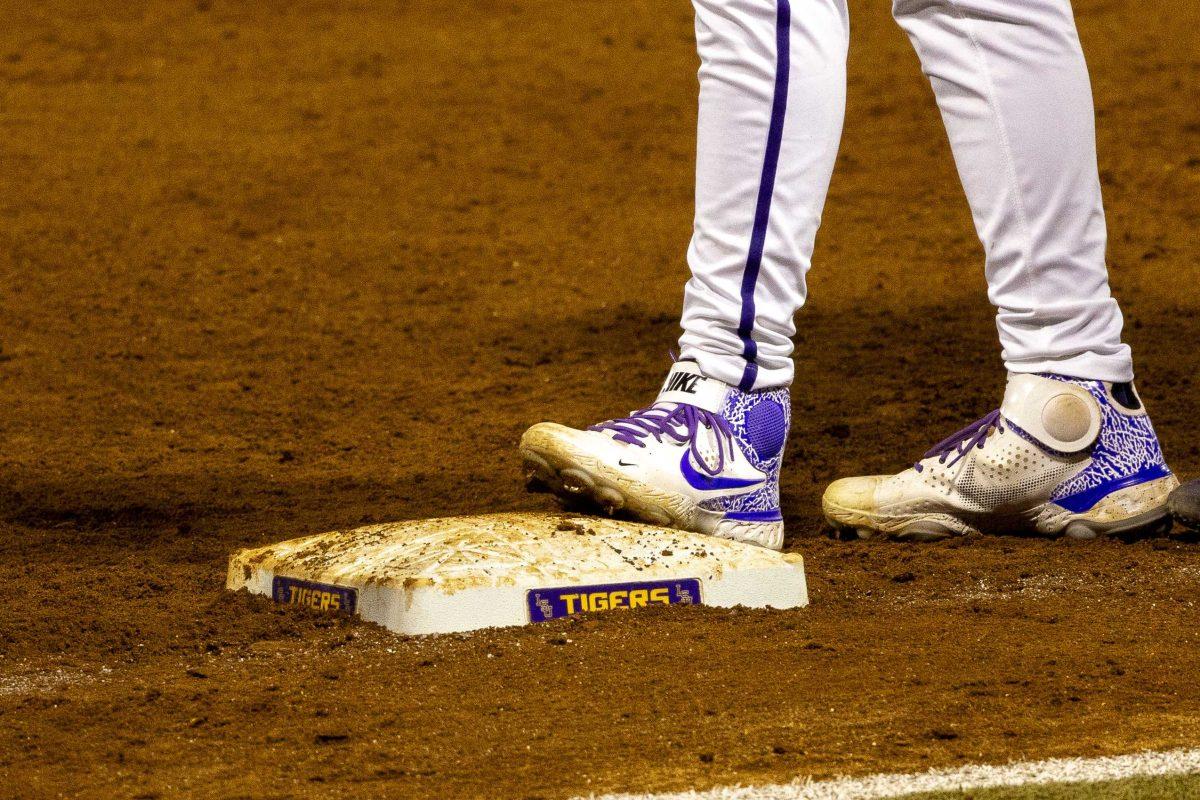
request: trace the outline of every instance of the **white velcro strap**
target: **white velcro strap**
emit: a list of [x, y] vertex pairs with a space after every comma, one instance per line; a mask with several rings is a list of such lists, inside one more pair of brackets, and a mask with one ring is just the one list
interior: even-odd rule
[[1097, 401], [1087, 390], [1075, 384], [1029, 374], [1010, 374], [1001, 411], [1002, 415], [1045, 446], [1061, 453], [1077, 453], [1091, 446], [1099, 435], [1101, 424], [1101, 410]]
[[668, 402], [688, 404], [715, 413], [721, 413], [730, 386], [721, 381], [701, 375], [698, 365], [692, 361], [678, 361], [672, 367], [655, 402]]

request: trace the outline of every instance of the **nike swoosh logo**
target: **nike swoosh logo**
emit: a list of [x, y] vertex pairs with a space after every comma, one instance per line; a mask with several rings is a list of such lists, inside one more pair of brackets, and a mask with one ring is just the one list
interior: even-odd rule
[[690, 458], [690, 451], [685, 451], [680, 464], [681, 473], [689, 485], [696, 490], [705, 491], [733, 489], [750, 487], [761, 483], [762, 479], [725, 478], [707, 475], [698, 471], [692, 466]]
[[623, 460], [618, 459], [618, 465], [624, 467], [630, 467], [637, 465], [634, 463], [628, 463], [623, 461]]

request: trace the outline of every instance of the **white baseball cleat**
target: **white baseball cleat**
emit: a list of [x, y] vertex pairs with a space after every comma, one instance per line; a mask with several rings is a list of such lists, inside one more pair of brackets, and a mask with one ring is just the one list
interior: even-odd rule
[[1168, 498], [1179, 483], [1166, 464], [1155, 431], [1132, 384], [1115, 384], [1049, 375], [1012, 374], [1001, 408], [933, 447], [915, 466], [897, 475], [845, 478], [830, 484], [823, 497], [823, 512], [834, 528], [854, 530], [863, 539], [878, 533], [898, 539], [931, 540], [974, 532], [1058, 534], [1087, 539], [1103, 534], [1135, 535], [1170, 529]]
[[544, 487], [565, 498], [589, 500], [610, 513], [620, 509], [641, 520], [777, 549], [783, 544], [783, 523], [779, 502], [779, 470], [790, 418], [788, 389], [747, 391], [704, 376], [693, 361], [675, 362], [655, 403], [640, 411], [581, 430], [549, 422], [532, 426], [522, 437], [520, 449], [531, 488]]

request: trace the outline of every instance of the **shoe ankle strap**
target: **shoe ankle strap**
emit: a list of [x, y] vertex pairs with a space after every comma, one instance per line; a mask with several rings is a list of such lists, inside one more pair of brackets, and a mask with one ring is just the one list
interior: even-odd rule
[[692, 361], [679, 361], [674, 363], [663, 384], [655, 403], [685, 403], [716, 414], [721, 414], [726, 397], [731, 387], [723, 382], [703, 375], [700, 371], [697, 363]]
[[1101, 426], [1101, 411], [1098, 401], [1087, 390], [1075, 383], [1031, 374], [1010, 374], [1001, 411], [1003, 416], [1046, 447], [1061, 453], [1077, 453], [1091, 446], [1097, 439]]

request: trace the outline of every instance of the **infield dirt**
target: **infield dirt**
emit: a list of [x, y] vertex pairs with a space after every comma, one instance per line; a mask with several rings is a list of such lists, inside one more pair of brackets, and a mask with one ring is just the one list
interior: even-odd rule
[[[894, 470], [998, 402], [1004, 381], [975, 238], [929, 89], [885, 2], [854, 2], [848, 124], [798, 335], [798, 377], [783, 486], [789, 548], [805, 553], [813, 605], [799, 612], [672, 609], [433, 639], [412, 639], [222, 591], [225, 560], [234, 549], [344, 526], [448, 514], [552, 508], [549, 498], [524, 493], [515, 444], [525, 426], [546, 418], [582, 425], [644, 405], [656, 389], [675, 338], [691, 221], [695, 71], [690, 5], [683, 0], [605, 2], [125, 3], [0, 1], [0, 606], [0, 796], [560, 797], [600, 790], [653, 790], [1192, 745], [1200, 738], [1200, 545], [1166, 539], [1135, 544], [974, 538], [930, 546], [835, 542], [821, 530], [818, 495], [834, 476]], [[1144, 397], [1180, 477], [1200, 473], [1197, 414], [1200, 146], [1199, 8], [1188, 0], [1150, 4], [1081, 0], [1075, 4], [1095, 86], [1114, 290], [1123, 303]]]

